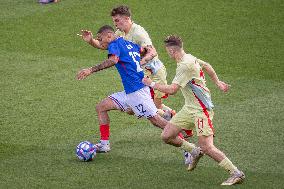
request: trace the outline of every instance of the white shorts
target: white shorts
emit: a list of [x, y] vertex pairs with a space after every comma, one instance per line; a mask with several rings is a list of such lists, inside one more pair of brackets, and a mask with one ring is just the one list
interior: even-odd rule
[[130, 109], [134, 112], [137, 117], [139, 118], [143, 117], [148, 118], [154, 117], [157, 113], [157, 109], [151, 97], [150, 91], [149, 87], [145, 87], [143, 88], [130, 94], [126, 94], [125, 91], [118, 92], [108, 96], [116, 105], [118, 109], [122, 111], [126, 111]]

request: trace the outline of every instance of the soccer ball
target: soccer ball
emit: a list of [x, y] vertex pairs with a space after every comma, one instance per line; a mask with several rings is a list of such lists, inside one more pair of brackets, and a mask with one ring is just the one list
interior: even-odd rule
[[89, 161], [93, 160], [96, 154], [96, 149], [95, 145], [88, 141], [84, 141], [80, 143], [79, 143], [77, 147], [76, 148], [76, 156], [77, 156], [79, 160], [84, 161]]

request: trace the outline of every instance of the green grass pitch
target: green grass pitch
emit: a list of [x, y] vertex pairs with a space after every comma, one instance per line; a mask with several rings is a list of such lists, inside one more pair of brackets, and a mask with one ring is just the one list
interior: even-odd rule
[[[106, 58], [106, 53], [90, 47], [75, 35], [82, 29], [88, 29], [94, 32], [103, 24], [113, 24], [109, 14], [112, 7], [121, 3], [121, 1], [83, 0], [62, 0], [58, 4], [39, 5], [36, 0], [0, 0], [0, 119], [0, 188], [104, 188], [108, 189], [125, 188], [145, 189], [152, 188], [221, 188], [220, 184], [229, 175], [207, 156], [203, 158], [195, 171], [189, 174], [184, 167], [182, 154], [179, 149], [163, 144], [160, 138], [160, 130], [152, 126], [149, 122], [117, 112], [111, 112], [111, 133], [112, 151], [107, 154], [99, 154], [94, 161], [86, 163], [78, 161], [75, 156], [75, 146], [83, 140], [97, 141], [99, 137], [98, 123], [94, 106], [108, 94], [123, 89], [117, 71], [113, 68], [95, 74], [83, 81], [74, 80], [78, 70], [98, 63]], [[284, 119], [284, 63], [283, 0], [220, 0], [212, 1], [200, 0], [162, 1], [131, 0], [122, 2], [131, 7], [134, 21], [145, 27], [149, 33], [158, 52], [167, 69], [169, 83], [174, 78], [176, 64], [169, 59], [163, 46], [163, 39], [170, 34], [178, 34], [183, 38], [186, 51], [212, 64], [221, 79], [231, 84], [231, 91], [227, 94], [220, 93], [207, 76], [207, 83], [212, 92], [213, 100], [216, 106], [214, 121], [216, 131], [215, 144], [226, 153], [233, 162], [246, 173], [247, 180], [234, 188], [263, 189], [277, 189], [284, 188], [284, 137], [283, 133]], [[178, 111], [183, 104], [183, 97], [179, 94], [168, 98], [165, 103]]]

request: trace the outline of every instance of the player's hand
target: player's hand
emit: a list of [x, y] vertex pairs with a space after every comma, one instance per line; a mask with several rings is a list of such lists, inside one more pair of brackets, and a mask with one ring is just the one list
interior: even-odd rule
[[146, 86], [150, 86], [152, 82], [152, 80], [148, 77], [144, 77], [142, 80], [142, 81]]
[[92, 73], [90, 68], [86, 69], [82, 69], [82, 70], [78, 72], [77, 77], [78, 80], [83, 80], [84, 79]]
[[80, 34], [76, 34], [81, 37], [82, 37], [83, 40], [89, 43], [90, 43], [93, 38], [93, 35], [91, 31], [85, 30], [81, 30], [81, 33]]
[[219, 81], [217, 84], [217, 86], [220, 90], [224, 92], [228, 92], [230, 88], [230, 85], [222, 81]]

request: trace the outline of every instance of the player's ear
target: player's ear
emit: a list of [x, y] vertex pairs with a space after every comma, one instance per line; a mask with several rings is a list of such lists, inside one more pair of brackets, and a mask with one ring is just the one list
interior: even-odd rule
[[130, 19], [131, 21], [131, 18], [127, 16], [125, 16], [125, 20], [129, 21]]
[[107, 33], [107, 38], [110, 39], [113, 37], [113, 33], [109, 33], [111, 32]]
[[174, 49], [173, 48], [169, 48], [169, 51], [172, 56], [174, 53]]

